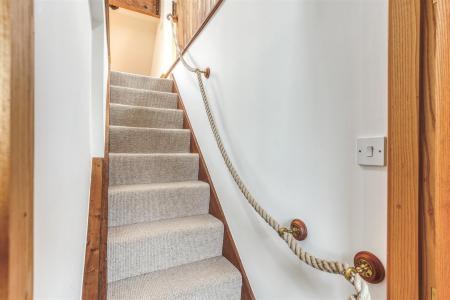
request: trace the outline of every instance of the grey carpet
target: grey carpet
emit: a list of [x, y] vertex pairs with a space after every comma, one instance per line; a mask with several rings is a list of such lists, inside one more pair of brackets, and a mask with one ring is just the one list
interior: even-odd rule
[[121, 86], [125, 87], [156, 91], [165, 92], [172, 92], [173, 86], [173, 81], [168, 79], [154, 78], [146, 76], [126, 73], [122, 72], [117, 72], [113, 71], [115, 72], [111, 72], [110, 85], [117, 86]]
[[186, 129], [175, 129], [153, 128], [124, 127], [122, 126], [110, 126], [110, 151], [118, 153], [185, 153], [189, 152], [190, 144], [190, 131]]
[[135, 106], [110, 103], [110, 125], [114, 125], [135, 127], [158, 128], [172, 128], [181, 129], [183, 125], [183, 112], [180, 110]]
[[199, 155], [190, 153], [190, 131], [183, 128], [183, 112], [177, 109], [177, 95], [172, 92], [173, 81], [117, 72], [111, 72], [109, 181], [108, 202], [109, 227], [108, 238], [108, 299], [208, 300], [222, 299], [239, 300], [241, 295], [241, 274], [232, 264], [222, 257], [223, 225], [219, 220], [208, 214], [209, 206], [210, 188], [207, 183], [198, 181]]
[[207, 183], [199, 181], [184, 181], [182, 182], [158, 183], [152, 184], [111, 186], [109, 190], [109, 226], [117, 226], [142, 222], [147, 222], [197, 215], [208, 214], [209, 204], [210, 189]]
[[169, 219], [160, 221], [113, 227], [109, 229], [108, 238], [108, 282], [143, 274], [221, 255], [223, 239], [223, 224], [211, 215], [201, 215], [182, 218]]
[[169, 269], [110, 283], [108, 287], [108, 300], [140, 300], [144, 299], [151, 300], [241, 300], [241, 275], [231, 263], [221, 256], [189, 264], [183, 265]]
[[177, 153], [163, 154], [159, 153], [145, 154], [123, 154], [111, 153], [109, 157], [109, 162], [110, 174], [109, 179], [110, 185], [121, 185], [136, 184], [190, 181], [198, 179], [198, 163], [199, 159], [198, 154], [184, 153]]
[[126, 105], [141, 106], [160, 108], [177, 109], [177, 101], [178, 99], [176, 93], [162, 92], [131, 88], [119, 86], [111, 86], [110, 92], [111, 90], [110, 99], [111, 103], [124, 104]]

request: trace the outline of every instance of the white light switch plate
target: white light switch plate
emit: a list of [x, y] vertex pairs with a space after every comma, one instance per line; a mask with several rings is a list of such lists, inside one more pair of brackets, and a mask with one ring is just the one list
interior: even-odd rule
[[386, 137], [372, 137], [370, 138], [357, 138], [357, 164], [364, 166], [385, 166], [385, 151]]

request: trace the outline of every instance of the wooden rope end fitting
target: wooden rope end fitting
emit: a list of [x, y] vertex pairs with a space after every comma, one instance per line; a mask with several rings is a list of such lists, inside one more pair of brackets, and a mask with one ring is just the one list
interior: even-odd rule
[[349, 268], [344, 272], [344, 276], [349, 280], [352, 278], [353, 274], [357, 273], [366, 281], [372, 284], [376, 284], [382, 282], [385, 277], [385, 269], [383, 265], [379, 259], [375, 255], [370, 252], [366, 251], [362, 251], [357, 253], [354, 257], [354, 267]]
[[290, 225], [290, 229], [289, 229], [285, 227], [280, 228], [278, 232], [281, 237], [285, 233], [290, 233], [296, 240], [301, 241], [305, 240], [307, 236], [307, 228], [305, 224], [302, 220], [298, 219], [294, 219], [291, 223]]
[[210, 76], [210, 68], [209, 67], [205, 68], [205, 70], [201, 73], [203, 73], [205, 78], [208, 79]]

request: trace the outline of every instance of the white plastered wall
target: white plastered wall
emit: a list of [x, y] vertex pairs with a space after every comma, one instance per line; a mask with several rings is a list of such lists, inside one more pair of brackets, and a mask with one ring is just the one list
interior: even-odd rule
[[156, 32], [158, 25], [159, 19], [154, 17], [121, 8], [114, 10], [110, 9], [110, 32], [111, 54], [111, 69], [114, 71], [119, 71], [136, 74], [149, 75], [151, 74], [153, 59], [153, 54]]
[[[209, 66], [213, 74], [206, 82], [206, 88], [226, 146], [240, 174], [260, 203], [280, 222], [287, 225], [294, 218], [302, 218], [308, 226], [310, 236], [302, 244], [308, 251], [320, 257], [351, 262], [355, 253], [361, 250], [367, 250], [377, 254], [381, 261], [386, 262], [387, 225], [386, 190], [387, 175], [386, 168], [362, 167], [357, 165], [355, 147], [357, 137], [386, 135], [387, 127], [387, 0], [310, 0], [292, 1], [258, 0], [225, 0], [215, 16], [191, 47], [187, 55], [201, 67]], [[174, 73], [184, 101], [252, 287], [258, 300], [289, 299], [346, 299], [352, 290], [342, 277], [318, 272], [298, 261], [276, 234], [257, 217], [238, 190], [225, 167], [210, 130], [194, 75], [188, 72], [179, 64]], [[373, 299], [386, 299], [386, 284], [371, 286]]]
[[81, 298], [84, 263], [92, 157], [97, 156], [102, 157], [104, 144], [105, 76], [106, 61], [103, 9], [103, 0], [35, 0], [35, 185], [34, 220], [34, 300], [75, 300]]

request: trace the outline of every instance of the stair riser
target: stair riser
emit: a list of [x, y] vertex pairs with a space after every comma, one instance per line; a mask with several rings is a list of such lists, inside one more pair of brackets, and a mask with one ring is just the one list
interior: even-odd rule
[[176, 130], [149, 130], [134, 128], [136, 129], [124, 128], [110, 128], [110, 152], [115, 153], [185, 153], [189, 152], [190, 142], [190, 133], [187, 129], [182, 131]]
[[198, 179], [198, 155], [192, 154], [155, 155], [117, 155], [111, 154], [110, 156], [109, 169], [110, 167], [109, 181], [110, 185], [118, 185], [137, 184], [170, 182], [193, 181]]
[[118, 105], [111, 104], [110, 109], [110, 125], [124, 126], [133, 127], [156, 128], [181, 129], [183, 125], [183, 115], [182, 111], [176, 110], [153, 110], [145, 108], [132, 106]]
[[170, 93], [165, 93], [150, 91], [134, 89], [116, 86], [117, 87], [111, 87], [111, 103], [148, 107], [175, 109], [177, 108], [177, 104], [178, 98], [176, 94]]
[[208, 185], [204, 185], [200, 187], [168, 188], [162, 188], [146, 190], [128, 191], [110, 192], [109, 197], [108, 208], [109, 212], [108, 223], [110, 227], [145, 222], [150, 222], [168, 219], [197, 215], [207, 214], [209, 207], [209, 195], [210, 191]]
[[111, 72], [110, 83], [112, 85], [141, 89], [157, 91], [166, 92], [172, 92], [173, 86], [173, 81], [171, 80], [165, 79], [151, 78], [138, 75], [128, 74], [116, 72]]
[[242, 279], [240, 273], [232, 264], [222, 257], [213, 258], [165, 270], [110, 283], [108, 286], [108, 300], [139, 300], [143, 299], [150, 300], [213, 300], [241, 300], [241, 293]]
[[222, 251], [223, 235], [223, 225], [218, 221], [214, 226], [197, 228], [193, 231], [187, 230], [179, 230], [169, 233], [165, 232], [157, 235], [149, 236], [145, 236], [141, 238], [115, 242], [113, 241], [108, 243], [108, 282], [110, 282], [144, 274], [214, 257], [221, 255]]

